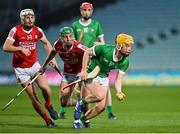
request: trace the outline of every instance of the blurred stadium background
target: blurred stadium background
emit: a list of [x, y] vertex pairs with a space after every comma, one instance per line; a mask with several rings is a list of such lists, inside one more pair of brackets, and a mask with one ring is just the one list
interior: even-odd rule
[[[148, 1], [142, 0], [109, 0], [97, 1], [89, 0], [94, 4], [95, 8], [93, 18], [97, 19], [102, 25], [105, 35], [106, 43], [110, 43], [114, 44], [114, 39], [117, 33], [128, 33], [134, 36], [135, 40], [134, 52], [130, 57], [131, 65], [130, 63], [130, 68], [124, 80], [124, 84], [149, 85], [180, 85], [180, 60], [179, 53], [180, 47], [179, 43], [180, 37], [180, 16], [179, 18], [180, 10], [180, 0], [175, 0], [171, 1], [167, 0], [152, 0]], [[9, 30], [15, 25], [19, 23], [19, 13], [22, 8], [32, 8], [36, 14], [36, 22], [44, 31], [51, 43], [53, 44], [59, 36], [59, 29], [64, 26], [70, 26], [73, 21], [79, 19], [79, 6], [84, 0], [73, 0], [69, 1], [65, 0], [30, 0], [32, 1], [24, 0], [18, 0], [16, 1], [10, 0], [0, 1], [0, 17], [2, 21], [0, 29], [1, 36], [0, 37], [0, 43], [2, 47]], [[0, 84], [15, 82], [12, 72], [11, 61], [11, 54], [6, 53], [0, 50]], [[47, 56], [44, 52], [43, 46], [39, 45], [39, 59], [41, 64]], [[63, 68], [61, 60], [58, 59], [58, 63], [61, 70]]]
[[[94, 13], [92, 18], [97, 19], [102, 25], [104, 31], [106, 43], [114, 44], [116, 34], [121, 33], [127, 33], [133, 35], [135, 41], [134, 50], [130, 57], [130, 67], [123, 81], [125, 86], [126, 99], [120, 104], [115, 98], [114, 90], [112, 90], [113, 94], [113, 106], [115, 113], [119, 119], [113, 122], [107, 120], [105, 124], [101, 123], [108, 117], [106, 111], [100, 116], [92, 120], [93, 129], [82, 130], [77, 132], [105, 132], [109, 133], [118, 132], [180, 132], [180, 118], [179, 114], [180, 110], [180, 92], [179, 88], [180, 84], [180, 13], [180, 0], [102, 0], [86, 0], [93, 3], [95, 8]], [[36, 25], [40, 26], [44, 31], [52, 45], [59, 36], [59, 29], [64, 26], [69, 26], [80, 17], [79, 7], [84, 0], [15, 0], [0, 0], [0, 18], [1, 22], [0, 31], [0, 62], [0, 105], [2, 106], [21, 89], [20, 86], [15, 86], [16, 81], [11, 64], [11, 54], [2, 51], [2, 46], [10, 29], [14, 26], [19, 23], [19, 12], [24, 8], [32, 8], [36, 14]], [[58, 120], [61, 128], [50, 129], [41, 128], [42, 124], [42, 120], [38, 116], [34, 116], [35, 113], [28, 101], [27, 96], [22, 95], [11, 108], [4, 112], [0, 112], [0, 132], [76, 132], [71, 128], [72, 120], [70, 116], [67, 120], [61, 121]], [[49, 83], [55, 85], [59, 84], [60, 78], [58, 74], [49, 67], [46, 73], [49, 79]], [[58, 94], [57, 86], [53, 87], [53, 100], [57, 109], [59, 109]], [[39, 45], [39, 58], [41, 65], [46, 57], [42, 45]], [[63, 69], [62, 61], [56, 56], [60, 69]], [[110, 74], [112, 85], [114, 78], [114, 72]], [[72, 108], [70, 112], [66, 112], [72, 116]]]

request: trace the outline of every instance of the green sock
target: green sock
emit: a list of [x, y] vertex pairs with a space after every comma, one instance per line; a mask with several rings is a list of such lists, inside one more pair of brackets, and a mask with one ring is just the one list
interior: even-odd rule
[[87, 120], [85, 116], [83, 115], [80, 119], [83, 124], [86, 120]]
[[85, 104], [86, 103], [85, 98], [86, 97], [83, 97], [80, 102], [80, 103]]
[[62, 107], [61, 105], [60, 112], [61, 113], [65, 113], [65, 107]]
[[108, 113], [112, 113], [112, 105], [108, 105], [110, 106], [107, 106]]

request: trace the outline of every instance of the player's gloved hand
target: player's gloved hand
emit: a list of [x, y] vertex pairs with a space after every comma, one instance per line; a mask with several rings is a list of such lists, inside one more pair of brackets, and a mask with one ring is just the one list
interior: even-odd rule
[[121, 92], [117, 92], [116, 95], [117, 99], [120, 101], [122, 101], [124, 99], [125, 95], [125, 94]]

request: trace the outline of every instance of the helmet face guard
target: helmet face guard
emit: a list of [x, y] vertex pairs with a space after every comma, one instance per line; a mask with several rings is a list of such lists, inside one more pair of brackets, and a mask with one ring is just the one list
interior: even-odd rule
[[25, 23], [25, 19], [24, 21], [26, 15], [33, 15], [34, 16], [35, 15], [32, 9], [24, 9], [22, 10], [21, 10], [20, 14], [21, 24], [24, 24]]

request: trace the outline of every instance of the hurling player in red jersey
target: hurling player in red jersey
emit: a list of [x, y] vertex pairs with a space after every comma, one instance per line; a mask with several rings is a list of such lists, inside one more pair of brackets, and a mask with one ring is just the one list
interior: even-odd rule
[[[5, 42], [3, 46], [4, 51], [13, 53], [13, 59], [12, 63], [18, 83], [20, 83], [24, 88], [38, 72], [41, 66], [38, 62], [37, 53], [37, 41], [40, 40], [43, 44], [48, 54], [52, 49], [52, 47], [50, 43], [47, 39], [42, 30], [42, 29], [34, 25], [35, 21], [35, 18], [34, 13], [32, 9], [25, 9], [20, 12], [20, 16], [21, 24], [16, 26], [11, 29]], [[42, 93], [45, 100], [45, 106], [49, 112], [51, 117], [52, 118], [57, 120], [58, 116], [57, 112], [53, 109], [51, 101], [51, 90], [49, 86], [46, 78], [44, 75], [40, 75], [35, 81], [40, 89], [42, 90]], [[27, 87], [26, 91], [31, 101], [34, 108], [45, 121], [47, 126], [51, 127], [55, 125], [54, 123], [49, 117], [45, 111], [44, 107], [43, 106], [37, 97], [34, 85], [32, 84]], [[52, 59], [52, 66], [56, 66], [57, 64], [55, 60], [56, 59]]]
[[75, 40], [73, 30], [71, 27], [64, 27], [60, 29], [60, 39], [59, 39], [55, 42], [54, 47], [47, 59], [40, 70], [42, 72], [46, 71], [45, 70], [45, 68], [51, 59], [55, 57], [56, 54], [59, 54], [60, 58], [63, 60], [64, 64], [64, 71], [62, 81], [60, 87], [60, 100], [61, 106], [66, 107], [68, 107], [75, 106], [76, 102], [76, 100], [71, 98], [71, 95], [74, 87], [72, 86], [67, 88], [63, 90], [64, 87], [68, 84], [78, 79], [79, 77], [79, 73], [81, 72], [82, 62], [83, 55], [87, 47], [82, 44], [81, 43], [81, 42]]

